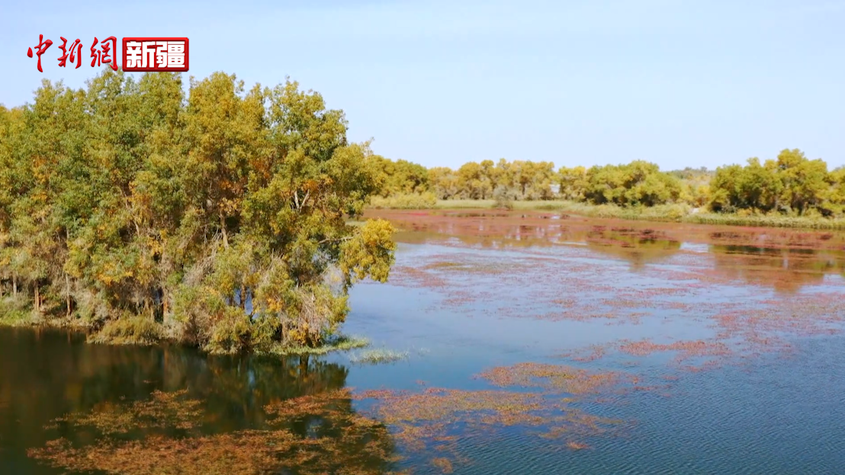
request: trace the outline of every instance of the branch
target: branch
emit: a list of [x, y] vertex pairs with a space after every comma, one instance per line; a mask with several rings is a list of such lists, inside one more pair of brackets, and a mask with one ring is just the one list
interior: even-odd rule
[[354, 237], [350, 236], [346, 236], [348, 237], [336, 238], [327, 238], [322, 240], [317, 243], [319, 244], [323, 244], [329, 242], [342, 242], [351, 240]]

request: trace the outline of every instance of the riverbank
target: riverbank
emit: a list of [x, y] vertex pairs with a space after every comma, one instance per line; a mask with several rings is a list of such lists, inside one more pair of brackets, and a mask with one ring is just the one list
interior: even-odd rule
[[[633, 220], [741, 226], [845, 230], [845, 218], [827, 218], [819, 217], [714, 213], [701, 211], [686, 204], [672, 204], [649, 207], [636, 207], [628, 208], [610, 204], [594, 205], [586, 203], [560, 200], [540, 200], [536, 201], [514, 201], [509, 203], [513, 210], [536, 211], [556, 211], [586, 217], [611, 218]], [[497, 204], [495, 200], [410, 200], [406, 199], [394, 201], [383, 198], [370, 204], [372, 209], [430, 209], [453, 210], [495, 209]]]
[[[154, 346], [162, 344], [173, 344], [188, 347], [193, 346], [173, 336], [165, 325], [141, 316], [110, 320], [100, 327], [75, 316], [51, 318], [28, 307], [24, 299], [19, 296], [18, 298], [7, 297], [0, 300], [0, 327], [64, 329], [73, 331], [85, 336], [88, 343], [95, 344], [121, 346]], [[364, 337], [339, 333], [326, 338], [320, 345], [312, 347], [284, 345], [278, 342], [263, 348], [254, 348], [249, 352], [258, 355], [294, 356], [299, 355], [324, 355], [332, 352], [362, 349], [370, 346], [370, 340]], [[206, 353], [213, 354], [216, 352], [205, 349]]]

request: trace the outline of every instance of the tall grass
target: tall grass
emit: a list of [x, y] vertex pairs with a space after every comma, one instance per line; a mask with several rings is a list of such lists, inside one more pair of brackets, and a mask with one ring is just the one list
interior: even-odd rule
[[683, 222], [703, 224], [767, 227], [800, 228], [841, 230], [845, 229], [845, 219], [840, 218], [832, 219], [830, 218], [794, 216], [742, 216], [734, 214], [700, 213], [684, 217]]

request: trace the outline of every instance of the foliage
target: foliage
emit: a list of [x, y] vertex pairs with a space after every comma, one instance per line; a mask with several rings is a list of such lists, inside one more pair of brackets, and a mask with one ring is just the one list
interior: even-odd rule
[[124, 344], [150, 345], [159, 341], [162, 336], [162, 332], [160, 324], [141, 316], [132, 316], [130, 317], [109, 320], [99, 332], [93, 335], [90, 341], [97, 343]]
[[635, 161], [625, 165], [592, 166], [586, 173], [586, 185], [583, 192], [586, 200], [595, 204], [603, 204], [608, 203], [623, 206], [652, 206], [674, 202], [678, 200], [681, 194], [681, 188], [679, 180], [673, 176], [665, 173], [661, 173], [657, 165], [642, 161]]
[[497, 189], [503, 189], [510, 199], [529, 200], [549, 199], [553, 197], [551, 186], [556, 180], [552, 162], [515, 161], [511, 162], [501, 159], [496, 163], [490, 160], [486, 160], [479, 163], [471, 162], [465, 164], [456, 171], [445, 168], [433, 168], [429, 170], [429, 183], [438, 199], [483, 199], [494, 198]]
[[348, 336], [335, 334], [325, 340], [321, 346], [317, 347], [295, 346], [286, 345], [288, 346], [276, 345], [270, 348], [267, 352], [269, 354], [281, 355], [285, 356], [290, 355], [324, 355], [334, 351], [345, 351], [367, 347], [371, 342], [367, 339], [362, 337]]
[[434, 207], [438, 201], [433, 193], [427, 191], [417, 194], [403, 193], [385, 197], [375, 196], [371, 198], [370, 207], [376, 209], [429, 209]]
[[[600, 216], [697, 222], [705, 218], [686, 217], [705, 208], [718, 213], [737, 213], [735, 218], [716, 221], [739, 222], [747, 216], [758, 216], [754, 221], [762, 225], [826, 227], [827, 225], [807, 221], [763, 220], [760, 216], [839, 218], [845, 216], [845, 167], [828, 172], [826, 163], [819, 159], [809, 161], [799, 149], [782, 151], [775, 160], [749, 159], [747, 166], [731, 165], [712, 171], [703, 167], [661, 172], [657, 165], [639, 160], [619, 165], [562, 167], [555, 173], [551, 163], [526, 161], [468, 162], [456, 170], [440, 167], [429, 168], [427, 184], [417, 179], [403, 185], [391, 184], [390, 189], [427, 189], [440, 201], [434, 206], [401, 193], [389, 194], [372, 202], [371, 206], [378, 208], [477, 208], [566, 210], [592, 216]], [[411, 165], [380, 158], [377, 164], [387, 170], [402, 169]]]
[[271, 89], [255, 86], [247, 91], [235, 76], [219, 73], [191, 82], [186, 98], [180, 75], [161, 73], [144, 74], [139, 80], [107, 69], [80, 91], [45, 81], [30, 105], [10, 110], [0, 108], [0, 276], [4, 296], [27, 295], [33, 314], [48, 321], [77, 320], [101, 329], [96, 341], [148, 342], [163, 336], [174, 337], [214, 352], [233, 352], [282, 345], [318, 346], [346, 319], [348, 287], [363, 277], [385, 282], [393, 259], [392, 227], [386, 221], [368, 221], [359, 227], [347, 223], [361, 214], [369, 197], [385, 189], [386, 184], [413, 181], [413, 171], [423, 187], [427, 174], [414, 167], [388, 180], [378, 172], [384, 160], [370, 152], [368, 144], [347, 143], [344, 112], [326, 109], [323, 97], [290, 81]]
[[374, 168], [375, 178], [379, 192], [379, 196], [386, 197], [399, 194], [406, 195], [419, 194], [428, 190], [429, 178], [428, 170], [421, 165], [412, 163], [401, 159], [393, 161], [374, 154], [371, 160], [371, 164]]
[[828, 173], [826, 162], [819, 159], [809, 161], [800, 150], [784, 149], [775, 160], [767, 160], [762, 164], [758, 158], [750, 158], [746, 166], [732, 165], [718, 168], [710, 186], [712, 195], [710, 203], [711, 209], [716, 212], [725, 211], [750, 210], [763, 213], [772, 212], [788, 215], [804, 215], [815, 212], [827, 216], [841, 212], [842, 198], [841, 194], [842, 176], [840, 172]]

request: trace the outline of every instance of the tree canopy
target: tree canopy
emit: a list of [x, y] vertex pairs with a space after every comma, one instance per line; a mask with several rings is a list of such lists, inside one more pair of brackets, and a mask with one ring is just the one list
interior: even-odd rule
[[257, 85], [248, 90], [234, 75], [216, 73], [202, 80], [192, 80], [185, 96], [180, 75], [152, 72], [137, 79], [107, 69], [80, 91], [44, 81], [32, 104], [10, 110], [0, 107], [0, 272], [5, 296], [37, 319], [55, 319], [92, 326], [107, 337], [152, 337], [166, 334], [219, 353], [252, 348], [268, 349], [274, 345], [318, 345], [332, 334], [348, 313], [346, 295], [351, 285], [366, 277], [385, 282], [393, 259], [392, 227], [386, 221], [370, 220], [357, 227], [348, 220], [360, 215], [368, 198], [382, 189], [379, 160], [366, 145], [347, 142], [344, 112], [328, 109], [319, 93], [301, 91], [296, 81], [265, 89]]
[[749, 209], [771, 212], [793, 213], [802, 215], [812, 212], [828, 215], [841, 212], [844, 201], [841, 192], [843, 185], [843, 176], [841, 170], [829, 173], [825, 162], [820, 159], [810, 160], [799, 150], [784, 149], [775, 159], [766, 160], [763, 164], [757, 157], [749, 159], [746, 166], [734, 165], [718, 168], [711, 182], [711, 207], [717, 211], [735, 211], [741, 209]]

